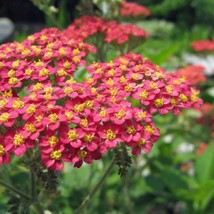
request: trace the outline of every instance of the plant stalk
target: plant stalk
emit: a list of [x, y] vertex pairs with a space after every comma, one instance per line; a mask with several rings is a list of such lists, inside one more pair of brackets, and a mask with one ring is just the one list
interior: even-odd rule
[[106, 170], [105, 172], [98, 182], [92, 190], [86, 197], [81, 204], [77, 209], [75, 212], [75, 214], [82, 214], [84, 209], [87, 205], [92, 199], [95, 194], [99, 189], [104, 182], [108, 175], [112, 169], [115, 163], [115, 159], [113, 159], [109, 166]]
[[4, 182], [5, 181], [0, 180], [0, 184], [13, 192], [27, 199], [31, 200], [31, 197], [25, 193], [14, 187], [9, 184]]

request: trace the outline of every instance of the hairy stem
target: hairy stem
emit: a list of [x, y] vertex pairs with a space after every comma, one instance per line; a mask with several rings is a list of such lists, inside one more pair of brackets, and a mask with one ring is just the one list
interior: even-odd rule
[[31, 197], [25, 193], [18, 189], [14, 187], [9, 184], [4, 182], [5, 181], [0, 180], [0, 184], [13, 192], [19, 195], [20, 196], [21, 196], [27, 199], [31, 199]]
[[99, 189], [104, 182], [108, 175], [112, 169], [115, 163], [115, 159], [113, 159], [109, 166], [106, 170], [105, 172], [98, 182], [92, 190], [86, 197], [81, 204], [77, 209], [75, 212], [75, 214], [82, 214], [84, 209], [87, 205], [92, 199], [95, 194]]
[[35, 198], [36, 194], [35, 183], [35, 176], [33, 170], [34, 169], [30, 169], [30, 185], [31, 197], [34, 198]]

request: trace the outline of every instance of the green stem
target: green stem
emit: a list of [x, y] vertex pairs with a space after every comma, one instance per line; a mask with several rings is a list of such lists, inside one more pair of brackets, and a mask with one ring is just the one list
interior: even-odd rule
[[27, 199], [31, 200], [31, 197], [25, 193], [14, 187], [9, 184], [4, 182], [5, 181], [0, 180], [0, 184], [13, 192]]
[[115, 159], [113, 159], [108, 168], [107, 168], [105, 172], [98, 182], [92, 190], [86, 197], [81, 204], [77, 209], [75, 212], [75, 214], [82, 214], [84, 209], [87, 205], [92, 199], [95, 194], [104, 182], [106, 178], [112, 169], [114, 165], [115, 161]]
[[31, 195], [32, 199], [34, 199], [36, 195], [35, 182], [35, 176], [33, 170], [34, 169], [30, 169], [30, 187]]

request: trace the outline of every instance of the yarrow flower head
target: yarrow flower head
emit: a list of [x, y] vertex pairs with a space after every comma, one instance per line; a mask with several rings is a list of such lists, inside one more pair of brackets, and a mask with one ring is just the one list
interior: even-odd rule
[[136, 3], [130, 2], [125, 1], [127, 0], [123, 0], [121, 3], [120, 15], [123, 16], [132, 17], [145, 16], [149, 16], [151, 13], [149, 9], [144, 6], [140, 5]]
[[190, 85], [196, 85], [201, 83], [206, 82], [207, 79], [204, 72], [205, 68], [203, 66], [195, 65], [189, 65], [187, 66], [176, 70], [175, 73], [179, 76], [184, 78], [192, 84]]
[[93, 35], [97, 35], [99, 37], [103, 37], [104, 41], [102, 42], [121, 44], [129, 41], [130, 38], [135, 39], [140, 39], [141, 43], [148, 35], [149, 34], [142, 29], [134, 25], [128, 24], [123, 25], [118, 22], [114, 21], [110, 21], [105, 19], [94, 16], [83, 16], [83, 17], [76, 19], [68, 28], [63, 31], [63, 33], [66, 37], [84, 41], [89, 37]]
[[194, 51], [198, 52], [209, 51], [207, 52], [214, 51], [214, 39], [210, 40], [201, 40], [193, 41], [191, 45]]
[[[185, 79], [174, 74], [170, 76], [161, 68], [140, 55], [132, 53], [121, 56], [110, 62], [94, 63], [87, 67], [88, 78], [84, 81], [78, 83], [74, 74], [77, 67], [85, 64], [84, 59], [90, 51], [94, 51], [94, 47], [83, 42], [66, 36], [65, 32], [53, 28], [44, 30], [29, 37], [21, 43], [14, 42], [0, 46], [0, 157], [0, 164], [9, 163], [11, 154], [18, 156], [23, 156], [29, 148], [37, 148], [42, 163], [48, 168], [55, 170], [62, 170], [64, 162], [71, 162], [76, 167], [80, 167], [84, 162], [90, 164], [95, 160], [101, 159], [103, 154], [122, 145], [130, 149], [133, 155], [139, 155], [142, 151], [149, 152], [154, 144], [158, 139], [160, 134], [153, 121], [154, 114], [165, 114], [171, 111], [176, 114], [180, 113], [182, 109], [194, 107], [198, 108], [203, 101], [198, 97], [199, 91], [189, 86]], [[133, 104], [137, 100], [141, 103], [137, 106]]]

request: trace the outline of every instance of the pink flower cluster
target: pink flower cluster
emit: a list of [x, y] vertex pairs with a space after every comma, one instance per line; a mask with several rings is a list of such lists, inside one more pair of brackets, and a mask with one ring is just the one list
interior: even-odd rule
[[149, 9], [144, 6], [140, 5], [136, 3], [130, 2], [126, 2], [126, 0], [123, 0], [121, 4], [120, 15], [123, 16], [130, 16], [128, 17], [132, 16], [136, 17], [137, 16], [147, 16], [151, 15], [151, 13]]
[[209, 51], [214, 51], [214, 40], [199, 40], [197, 41], [193, 41], [191, 45], [194, 51], [195, 50], [196, 52]]
[[189, 81], [191, 85], [196, 85], [207, 81], [207, 79], [204, 73], [204, 68], [203, 66], [195, 65], [188, 65], [188, 66], [181, 68], [175, 71], [175, 72], [178, 76], [183, 77], [187, 79], [187, 81]]
[[131, 39], [139, 39], [142, 41], [148, 36], [147, 32], [146, 32], [142, 29], [136, 26], [131, 24], [127, 24], [123, 25], [118, 22], [114, 21], [110, 21], [105, 19], [94, 16], [83, 16], [83, 17], [76, 19], [68, 28], [63, 31], [63, 33], [66, 37], [84, 41], [86, 39], [90, 36], [95, 35], [95, 34], [104, 37], [104, 41], [108, 43], [112, 43], [121, 44], [126, 42], [130, 40]]
[[[79, 83], [75, 81], [74, 74], [77, 66], [85, 64], [83, 58], [91, 51], [95, 51], [92, 46], [67, 37], [56, 29], [46, 29], [31, 36], [21, 43], [10, 43], [0, 46], [0, 163], [9, 163], [11, 155], [22, 156], [30, 148], [37, 147], [42, 161], [46, 167], [55, 170], [62, 170], [64, 162], [71, 162], [76, 167], [80, 167], [83, 162], [90, 163], [94, 160], [101, 159], [103, 154], [121, 144], [131, 148], [133, 155], [138, 155], [143, 151], [148, 153], [159, 136], [159, 130], [155, 126], [152, 119], [155, 113], [165, 114], [171, 111], [177, 115], [184, 108], [199, 107], [202, 101], [198, 96], [199, 91], [189, 86], [184, 78], [166, 74], [162, 69], [140, 55], [132, 53], [119, 57], [108, 63], [94, 63], [87, 68], [89, 77], [84, 81]], [[134, 105], [137, 101], [140, 105]]]

